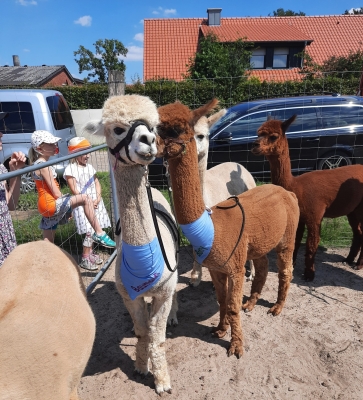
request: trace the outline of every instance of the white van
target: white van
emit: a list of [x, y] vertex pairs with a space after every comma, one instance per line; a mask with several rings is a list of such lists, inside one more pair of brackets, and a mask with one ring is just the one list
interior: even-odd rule
[[[31, 134], [36, 130], [46, 130], [50, 132], [54, 135], [61, 138], [59, 142], [59, 154], [51, 158], [55, 158], [67, 155], [68, 151], [67, 145], [68, 141], [76, 135], [75, 129], [70, 111], [66, 101], [60, 92], [52, 90], [24, 89], [0, 89], [0, 112], [5, 112], [9, 114], [0, 122], [0, 130], [3, 134], [2, 140], [3, 144], [3, 149], [0, 153], [0, 163], [1, 161], [7, 168], [11, 154], [15, 151], [21, 151], [27, 155], [28, 151], [31, 146], [30, 142]], [[22, 176], [21, 192], [25, 192], [34, 189], [35, 185], [29, 174]], [[62, 176], [66, 163], [55, 165], [58, 176]]]

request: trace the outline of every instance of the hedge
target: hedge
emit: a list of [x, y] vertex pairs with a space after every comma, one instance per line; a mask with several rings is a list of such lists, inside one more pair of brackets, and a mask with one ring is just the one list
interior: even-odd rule
[[[137, 94], [149, 96], [158, 106], [167, 104], [178, 100], [192, 108], [197, 107], [204, 104], [214, 97], [219, 98], [221, 106], [229, 107], [240, 102], [267, 98], [338, 93], [348, 95], [355, 95], [359, 87], [359, 77], [345, 79], [334, 77], [325, 77], [325, 78], [297, 81], [275, 82], [259, 81], [255, 78], [250, 79], [224, 78], [198, 81], [188, 80], [179, 82], [163, 80], [157, 81], [148, 81], [143, 84], [139, 83], [131, 85], [126, 85], [126, 94]], [[108, 89], [106, 84], [86, 84], [82, 86], [71, 86], [53, 87], [64, 95], [71, 109], [75, 110], [82, 109], [98, 109], [103, 107], [103, 103], [108, 97]]]

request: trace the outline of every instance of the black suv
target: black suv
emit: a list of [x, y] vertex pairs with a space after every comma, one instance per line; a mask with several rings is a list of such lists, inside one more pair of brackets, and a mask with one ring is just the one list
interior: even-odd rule
[[223, 162], [231, 161], [241, 163], [257, 179], [270, 180], [269, 162], [262, 156], [255, 156], [250, 150], [257, 137], [256, 133], [259, 127], [266, 121], [270, 119], [286, 120], [296, 113], [297, 117], [286, 133], [289, 145], [292, 170], [293, 175], [316, 169], [329, 169], [356, 163], [363, 164], [363, 97], [333, 95], [331, 96], [310, 96], [261, 100], [241, 103], [228, 109], [227, 113], [212, 127], [210, 134], [210, 142], [208, 162], [208, 169]]

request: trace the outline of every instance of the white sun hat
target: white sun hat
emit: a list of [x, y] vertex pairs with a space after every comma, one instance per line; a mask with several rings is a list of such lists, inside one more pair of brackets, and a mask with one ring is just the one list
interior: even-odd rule
[[35, 130], [31, 136], [31, 144], [34, 150], [35, 150], [43, 143], [53, 144], [56, 143], [61, 140], [61, 138], [55, 136], [51, 133], [45, 130]]

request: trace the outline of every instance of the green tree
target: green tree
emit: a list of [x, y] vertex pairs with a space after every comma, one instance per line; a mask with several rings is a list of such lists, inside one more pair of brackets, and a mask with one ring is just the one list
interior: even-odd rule
[[81, 45], [77, 51], [74, 51], [74, 56], [79, 56], [79, 58], [74, 58], [79, 67], [79, 73], [86, 71], [92, 71], [88, 74], [88, 78], [97, 78], [93, 81], [101, 83], [107, 82], [108, 76], [108, 70], [114, 70], [125, 71], [126, 67], [123, 60], [118, 59], [121, 56], [126, 56], [128, 51], [120, 41], [113, 39], [107, 39], [103, 40], [99, 39], [93, 44], [95, 47], [95, 52], [90, 51]]
[[[273, 16], [283, 17], [284, 16], [304, 16], [306, 15], [304, 12], [300, 11], [298, 13], [293, 11], [289, 9], [287, 10], [282, 9], [284, 8], [279, 8], [275, 11], [273, 11]], [[270, 14], [269, 15], [270, 17]]]
[[242, 39], [232, 42], [220, 42], [218, 38], [215, 34], [211, 33], [200, 40], [197, 52], [194, 57], [190, 59], [185, 77], [193, 79], [203, 79], [229, 77], [240, 77], [246, 74], [247, 70], [251, 69], [250, 60], [253, 44]]
[[[362, 71], [363, 63], [363, 50], [359, 50], [355, 51], [349, 51], [348, 56], [333, 56], [324, 61], [320, 69], [325, 72], [330, 72], [330, 76], [337, 76], [347, 78], [355, 77], [360, 74], [360, 71]], [[341, 73], [344, 72], [344, 74]]]
[[354, 15], [363, 14], [363, 7], [359, 7], [361, 8], [353, 8], [350, 10], [345, 10], [344, 14], [342, 15], [349, 15], [353, 14]]

